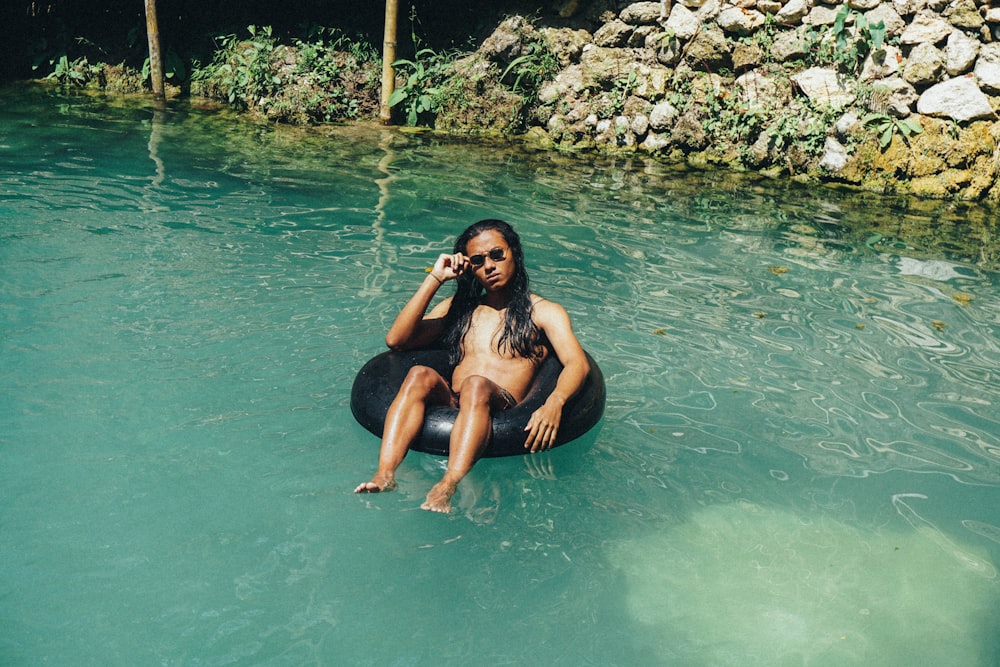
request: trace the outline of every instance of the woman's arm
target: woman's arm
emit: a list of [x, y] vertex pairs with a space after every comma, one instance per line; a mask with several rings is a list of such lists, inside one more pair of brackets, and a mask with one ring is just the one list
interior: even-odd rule
[[441, 302], [425, 315], [426, 311], [439, 288], [447, 281], [458, 277], [465, 269], [468, 260], [461, 254], [453, 255], [441, 254], [416, 291], [397, 316], [385, 338], [386, 345], [393, 350], [405, 350], [425, 346], [437, 339], [443, 332], [443, 319], [449, 308], [452, 299], [450, 297]]
[[534, 304], [534, 317], [536, 325], [545, 333], [551, 346], [563, 366], [555, 387], [541, 407], [533, 413], [525, 429], [528, 434], [524, 447], [533, 452], [548, 449], [555, 443], [564, 405], [582, 386], [591, 369], [585, 353], [573, 331], [570, 319], [564, 308], [550, 301], [540, 300]]

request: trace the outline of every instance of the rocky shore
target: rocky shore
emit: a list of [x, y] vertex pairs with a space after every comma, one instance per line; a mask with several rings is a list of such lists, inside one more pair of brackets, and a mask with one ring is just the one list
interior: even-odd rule
[[[970, 200], [997, 201], [1000, 158], [1000, 9], [986, 0], [854, 0], [830, 4], [821, 0], [667, 0], [631, 3], [617, 12], [603, 11], [597, 28], [537, 26], [519, 16], [507, 18], [476, 52], [457, 64], [454, 76], [475, 85], [479, 101], [443, 103], [436, 125], [455, 132], [502, 126], [496, 120], [522, 113], [524, 136], [547, 147], [639, 152], [695, 164], [712, 164], [824, 182], [838, 182], [871, 190]], [[510, 78], [536, 61], [539, 42], [558, 61], [558, 72], [534, 91], [487, 95], [485, 82]], [[568, 19], [579, 7], [571, 1], [563, 11]]]

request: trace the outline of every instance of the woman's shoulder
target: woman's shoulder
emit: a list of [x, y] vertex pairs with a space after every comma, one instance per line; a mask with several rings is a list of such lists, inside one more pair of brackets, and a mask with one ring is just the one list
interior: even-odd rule
[[537, 320], [546, 318], [552, 316], [558, 316], [565, 313], [563, 307], [556, 303], [536, 294], [532, 293], [531, 298], [532, 310], [533, 318]]

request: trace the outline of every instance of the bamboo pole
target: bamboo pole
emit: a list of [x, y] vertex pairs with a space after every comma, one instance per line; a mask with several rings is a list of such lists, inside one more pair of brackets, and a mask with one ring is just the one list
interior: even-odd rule
[[164, 97], [164, 80], [160, 48], [160, 43], [155, 0], [145, 0], [146, 25], [149, 54], [151, 83], [153, 95], [159, 98]]
[[384, 124], [391, 124], [391, 110], [389, 104], [389, 99], [394, 90], [395, 74], [392, 63], [396, 60], [397, 34], [397, 18], [398, 0], [386, 0], [385, 5], [382, 82], [380, 108], [380, 118]]

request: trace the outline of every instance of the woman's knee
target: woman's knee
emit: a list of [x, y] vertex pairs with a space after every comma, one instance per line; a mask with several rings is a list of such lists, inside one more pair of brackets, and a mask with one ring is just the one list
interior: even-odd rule
[[400, 394], [409, 395], [417, 395], [422, 397], [428, 395], [436, 389], [442, 381], [440, 374], [431, 367], [417, 365], [410, 368], [400, 388]]
[[486, 405], [490, 403], [494, 390], [495, 384], [483, 376], [473, 375], [466, 378], [462, 383], [460, 399], [459, 398], [460, 406], [464, 408]]

